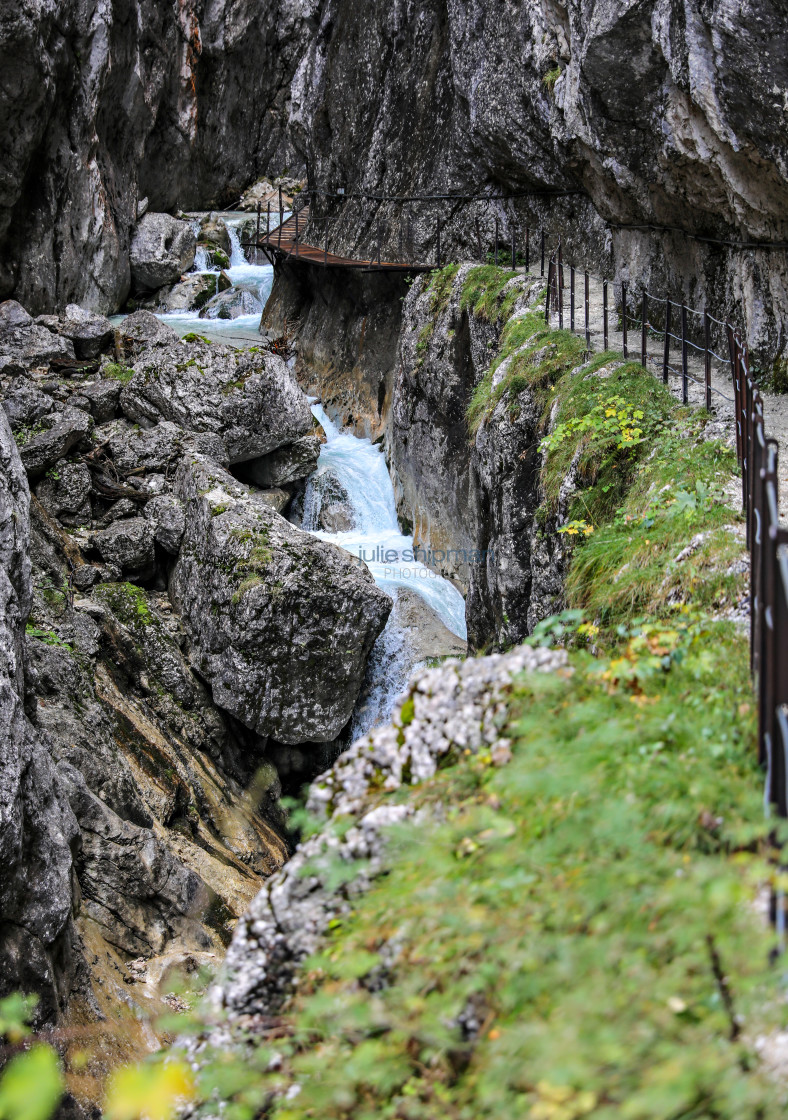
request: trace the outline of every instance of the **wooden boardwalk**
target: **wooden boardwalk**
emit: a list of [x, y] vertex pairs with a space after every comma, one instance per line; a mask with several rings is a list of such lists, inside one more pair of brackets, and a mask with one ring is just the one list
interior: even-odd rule
[[305, 207], [269, 234], [267, 238], [264, 234], [257, 243], [257, 247], [267, 254], [273, 261], [282, 260], [302, 261], [325, 267], [338, 267], [369, 271], [391, 271], [407, 273], [431, 271], [436, 265], [412, 264], [373, 259], [366, 260], [339, 256], [327, 251], [326, 247], [319, 247], [305, 242], [301, 239], [303, 231], [307, 229], [309, 218], [309, 206]]

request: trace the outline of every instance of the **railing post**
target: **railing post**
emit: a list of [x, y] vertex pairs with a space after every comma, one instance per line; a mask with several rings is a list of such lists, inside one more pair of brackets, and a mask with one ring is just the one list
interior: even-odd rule
[[553, 270], [554, 266], [553, 259], [551, 258], [548, 269], [548, 275], [546, 288], [545, 309], [545, 322], [549, 327], [550, 321], [550, 309], [551, 287], [553, 276]]
[[282, 188], [279, 187], [278, 195], [279, 213], [279, 224], [278, 228], [279, 232], [278, 239], [278, 248], [281, 249], [281, 233], [283, 221], [283, 209]]
[[495, 222], [495, 231], [494, 254], [494, 262], [496, 268], [498, 266], [499, 244], [499, 220], [496, 215]]
[[665, 328], [665, 334], [663, 360], [663, 383], [667, 386], [669, 374], [671, 321], [672, 315], [672, 304], [670, 299], [666, 299]]
[[575, 327], [575, 269], [573, 265], [570, 265], [570, 330], [574, 331]]
[[541, 267], [540, 276], [544, 277], [545, 274], [544, 270], [545, 262], [545, 233], [543, 230], [541, 233]]
[[564, 284], [562, 252], [562, 245], [559, 238], [558, 251], [557, 276], [558, 302], [559, 322], [559, 329], [563, 329], [564, 322], [563, 309], [563, 294]]
[[530, 232], [529, 227], [526, 227], [525, 236], [525, 271], [527, 275], [530, 270]]
[[710, 317], [708, 311], [704, 310], [704, 331], [705, 361], [704, 365], [705, 383], [705, 406], [708, 411], [711, 411], [712, 405], [711, 394], [711, 347], [710, 343], [711, 327]]
[[299, 257], [299, 211], [294, 208], [295, 224], [295, 237], [294, 244], [295, 256]]
[[643, 367], [647, 369], [648, 356], [647, 347], [648, 317], [648, 307], [646, 290], [644, 289], [642, 296], [641, 315], [641, 363]]
[[437, 250], [436, 254], [437, 262], [437, 268], [441, 268], [441, 224], [440, 215], [437, 218]]
[[261, 216], [262, 204], [259, 200], [257, 206], [256, 234], [256, 248], [259, 243], [260, 239]]
[[737, 461], [741, 464], [743, 451], [742, 436], [742, 411], [741, 388], [738, 365], [738, 360], [733, 327], [728, 321], [726, 327], [734, 395], [735, 426]]
[[603, 348], [606, 352], [609, 348], [608, 313], [608, 283], [607, 279], [603, 279]]
[[586, 348], [589, 353], [591, 348], [590, 329], [590, 304], [589, 285], [590, 281], [589, 274], [586, 270], [584, 276], [584, 315], [586, 343]]
[[688, 356], [687, 333], [687, 309], [686, 305], [682, 300], [681, 311], [682, 351], [682, 403], [686, 405], [688, 402]]
[[622, 293], [622, 351], [624, 359], [628, 360], [628, 328], [627, 321], [628, 317], [627, 312], [627, 285], [626, 281], [622, 281], [621, 287]]
[[267, 204], [266, 219], [266, 241], [268, 241], [270, 237], [270, 211], [271, 205], [269, 200]]
[[517, 264], [516, 261], [516, 234], [514, 222], [512, 220], [511, 241], [511, 267], [512, 271], [516, 271]]

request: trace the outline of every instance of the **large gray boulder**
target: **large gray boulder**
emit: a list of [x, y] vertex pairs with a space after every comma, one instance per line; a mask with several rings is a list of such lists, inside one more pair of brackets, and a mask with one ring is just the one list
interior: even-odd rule
[[75, 408], [62, 411], [51, 428], [35, 435], [22, 445], [21, 452], [22, 462], [30, 479], [37, 479], [65, 455], [90, 432], [91, 420], [87, 413]]
[[53, 359], [75, 359], [74, 345], [67, 339], [36, 323], [20, 304], [11, 299], [0, 304], [0, 375], [7, 373], [22, 373], [30, 369], [48, 366]]
[[126, 317], [117, 329], [116, 336], [120, 353], [128, 359], [150, 347], [168, 345], [177, 341], [179, 337], [175, 331], [150, 311], [140, 310]]
[[196, 668], [210, 682], [214, 700], [250, 729], [286, 744], [333, 740], [349, 720], [362, 683], [367, 657], [391, 610], [391, 599], [376, 587], [368, 570], [346, 552], [298, 531], [271, 509], [268, 503], [209, 460], [196, 455], [180, 469], [174, 489], [185, 505], [186, 529], [170, 588], [171, 598], [192, 641]]
[[196, 250], [196, 238], [189, 224], [162, 213], [146, 213], [135, 229], [130, 248], [131, 279], [141, 289], [155, 290], [178, 280], [193, 264]]
[[313, 422], [308, 400], [283, 360], [269, 352], [241, 350], [196, 340], [151, 348], [136, 359], [134, 376], [122, 390], [121, 405], [128, 418], [146, 427], [165, 419], [195, 432], [214, 433], [223, 439], [231, 465], [264, 455], [312, 431]]
[[139, 516], [114, 521], [107, 529], [94, 534], [92, 542], [105, 562], [117, 564], [130, 580], [144, 580], [152, 577], [155, 571], [154, 530], [150, 522]]
[[82, 525], [90, 522], [92, 511], [90, 496], [92, 487], [90, 472], [84, 463], [75, 463], [62, 460], [56, 463], [51, 471], [41, 480], [36, 489], [36, 496], [47, 511], [64, 524], [73, 526]]
[[113, 329], [111, 323], [103, 316], [82, 308], [75, 304], [69, 304], [66, 309], [65, 317], [60, 325], [60, 333], [74, 344], [75, 354], [78, 359], [91, 359], [99, 356], [111, 344], [113, 337]]
[[286, 446], [258, 459], [252, 460], [244, 465], [245, 478], [256, 485], [265, 488], [280, 488], [306, 479], [316, 468], [320, 452], [320, 441], [316, 436], [307, 435]]
[[81, 963], [72, 922], [71, 882], [73, 857], [79, 846], [78, 828], [44, 745], [24, 713], [23, 635], [32, 597], [29, 551], [29, 489], [5, 414], [0, 410], [0, 729], [0, 945], [0, 998], [16, 990], [38, 994], [40, 1000], [36, 1014], [37, 1026], [57, 1020]]

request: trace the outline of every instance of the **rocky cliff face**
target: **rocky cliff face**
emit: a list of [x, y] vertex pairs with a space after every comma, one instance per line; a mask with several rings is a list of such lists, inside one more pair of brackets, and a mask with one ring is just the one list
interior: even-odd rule
[[0, 298], [13, 294], [33, 312], [47, 312], [73, 301], [104, 311], [116, 310], [129, 292], [129, 244], [139, 201], [147, 197], [153, 210], [220, 205], [235, 200], [261, 168], [292, 166], [296, 158], [284, 134], [290, 86], [312, 11], [309, 3], [209, 3], [187, 0], [164, 6], [145, 0], [115, 2], [8, 4], [0, 15], [0, 67], [5, 76], [0, 97], [4, 157], [0, 183]]
[[[280, 745], [332, 741], [347, 722], [360, 691], [369, 651], [385, 623], [392, 604], [353, 557], [295, 529], [281, 514], [315, 463], [302, 446], [317, 444], [308, 403], [282, 359], [260, 347], [244, 352], [179, 338], [145, 311], [128, 319], [116, 338], [96, 316], [90, 344], [116, 350], [81, 362], [74, 353], [76, 310], [43, 328], [15, 304], [0, 304], [0, 710], [7, 733], [1, 747], [0, 854], [6, 872], [0, 889], [2, 988], [40, 994], [40, 1022], [85, 1021], [162, 996], [138, 974], [163, 975], [174, 960], [216, 961], [259, 885], [287, 859], [280, 781], [270, 756]], [[227, 467], [239, 464], [259, 477], [276, 469], [276, 488], [237, 482]]]
[[[0, 17], [0, 61], [8, 79], [0, 93], [0, 117], [7, 121], [0, 192], [0, 295], [13, 292], [36, 311], [77, 299], [104, 310], [117, 307], [128, 290], [128, 246], [138, 201], [147, 195], [154, 210], [229, 201], [261, 169], [306, 163], [317, 186], [395, 195], [448, 191], [524, 195], [520, 200], [467, 206], [422, 203], [351, 206], [332, 234], [336, 244], [369, 252], [381, 219], [388, 249], [393, 251], [404, 227], [408, 250], [422, 259], [433, 259], [436, 216], [445, 219], [444, 245], [466, 258], [477, 250], [476, 218], [487, 249], [497, 213], [505, 230], [544, 223], [588, 264], [724, 312], [740, 306], [752, 341], [770, 364], [784, 351], [785, 249], [751, 248], [752, 243], [785, 241], [788, 176], [785, 162], [788, 65], [779, 46], [784, 15], [776, 1], [706, 4], [698, 0], [537, 2], [512, 8], [499, 0], [407, 0], [362, 7], [354, 0], [266, 0], [265, 4], [186, 1], [165, 9], [142, 0], [117, 6], [42, 3], [10, 8]], [[337, 212], [318, 198], [313, 213]], [[647, 225], [681, 227], [675, 232], [638, 228]]]
[[[363, 35], [356, 0], [329, 0], [320, 11], [320, 33], [311, 40], [293, 86], [291, 117], [296, 141], [309, 158], [315, 182], [332, 191], [341, 186], [378, 195], [420, 194], [427, 190], [527, 195], [519, 201], [471, 207], [433, 204], [358, 206], [336, 232], [350, 247], [370, 244], [378, 218], [387, 221], [392, 249], [403, 217], [419, 259], [434, 259], [435, 218], [440, 211], [445, 223], [444, 245], [467, 256], [476, 253], [475, 217], [479, 218], [486, 249], [497, 213], [505, 230], [544, 223], [589, 265], [605, 268], [659, 293], [665, 290], [722, 310], [740, 304], [752, 340], [771, 361], [784, 350], [786, 250], [741, 248], [741, 243], [786, 241], [788, 64], [777, 46], [784, 18], [779, 4], [761, 0], [744, 4], [629, 0], [512, 5], [484, 0], [401, 0], [364, 9]], [[563, 199], [539, 198], [544, 189], [577, 192]], [[637, 229], [646, 224], [681, 228], [676, 233]], [[708, 244], [705, 236], [731, 244]]]

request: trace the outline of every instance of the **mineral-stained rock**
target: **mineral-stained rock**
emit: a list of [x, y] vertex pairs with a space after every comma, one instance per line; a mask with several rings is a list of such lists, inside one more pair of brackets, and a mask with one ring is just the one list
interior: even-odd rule
[[21, 450], [22, 461], [29, 478], [35, 480], [62, 458], [90, 432], [91, 418], [84, 412], [78, 409], [69, 409], [59, 414], [58, 418], [51, 428], [34, 436], [24, 444]]
[[271, 510], [270, 506], [212, 462], [196, 455], [178, 471], [176, 493], [186, 505], [186, 531], [170, 586], [170, 595], [192, 639], [196, 666], [211, 685], [214, 700], [249, 728], [287, 744], [334, 739], [351, 715], [363, 678], [367, 657], [391, 610], [391, 600], [375, 586], [370, 573], [340, 549], [301, 533]]
[[193, 264], [196, 247], [196, 238], [188, 222], [181, 221], [166, 214], [147, 212], [136, 227], [130, 246], [131, 279], [139, 288], [155, 290], [178, 280]]
[[144, 517], [154, 525], [155, 540], [168, 552], [174, 555], [178, 553], [185, 529], [185, 517], [183, 505], [179, 500], [171, 495], [163, 494], [154, 497], [147, 502], [144, 511]]
[[23, 641], [31, 600], [29, 544], [29, 494], [26, 478], [4, 413], [0, 411], [0, 729], [0, 942], [0, 997], [19, 989], [40, 995], [35, 1024], [55, 1021], [71, 990], [81, 960], [72, 923], [71, 880], [73, 857], [79, 846], [79, 831], [44, 744], [24, 713]]
[[155, 570], [154, 533], [152, 525], [141, 516], [115, 521], [110, 527], [93, 535], [92, 541], [104, 561], [118, 564], [124, 573], [134, 580], [143, 580], [151, 578]]
[[[387, 866], [386, 829], [415, 816], [412, 804], [380, 803], [380, 791], [393, 792], [405, 785], [430, 779], [448, 752], [502, 748], [508, 744], [498, 736], [495, 714], [514, 676], [524, 671], [553, 672], [566, 664], [566, 651], [518, 647], [509, 653], [456, 662], [418, 673], [409, 686], [410, 716], [396, 715], [393, 725], [378, 728], [357, 741], [309, 789], [308, 808], [318, 817], [356, 821], [349, 830], [318, 832], [300, 845], [285, 867], [264, 886], [236, 929], [220, 982], [212, 991], [213, 1001], [228, 1011], [231, 1022], [241, 1015], [275, 1013], [289, 994], [299, 964], [318, 949], [331, 921], [350, 913], [355, 899]], [[361, 861], [358, 876], [336, 888], [331, 872], [338, 860]]]
[[108, 942], [129, 953], [150, 955], [160, 953], [168, 941], [179, 940], [207, 950], [213, 943], [199, 921], [212, 903], [212, 895], [198, 875], [183, 865], [149, 827], [141, 827], [121, 818], [89, 789], [81, 773], [64, 761], [57, 770], [67, 787], [70, 804], [79, 823], [83, 845], [77, 864], [85, 914], [96, 922]]
[[282, 359], [267, 352], [254, 352], [198, 341], [175, 343], [146, 351], [135, 360], [135, 375], [121, 391], [121, 405], [128, 418], [147, 426], [161, 420], [168, 420], [196, 432], [210, 432], [222, 436], [231, 464], [258, 457], [292, 442], [312, 430], [312, 417], [307, 399]]
[[65, 525], [80, 525], [89, 522], [91, 517], [91, 508], [90, 495], [92, 486], [90, 473], [85, 463], [76, 463], [59, 460], [36, 487], [36, 496], [48, 511]]
[[286, 446], [257, 459], [246, 462], [243, 466], [243, 476], [250, 482], [263, 488], [282, 487], [305, 479], [315, 470], [320, 452], [320, 441], [314, 435], [307, 435]]
[[113, 327], [106, 318], [84, 309], [75, 304], [68, 304], [65, 315], [60, 327], [60, 333], [66, 338], [72, 341], [77, 359], [83, 360], [97, 357], [112, 343]]

